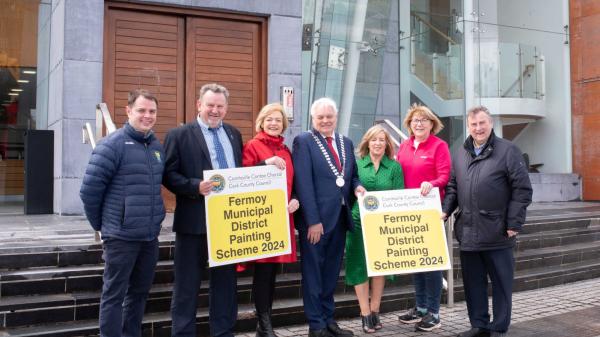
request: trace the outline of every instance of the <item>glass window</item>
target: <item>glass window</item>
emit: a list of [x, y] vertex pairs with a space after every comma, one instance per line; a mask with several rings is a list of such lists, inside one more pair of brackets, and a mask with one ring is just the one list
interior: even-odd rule
[[0, 207], [0, 212], [22, 212], [22, 207], [24, 184], [24, 132], [29, 129], [35, 129], [36, 119], [38, 22], [39, 0], [0, 0], [0, 66]]

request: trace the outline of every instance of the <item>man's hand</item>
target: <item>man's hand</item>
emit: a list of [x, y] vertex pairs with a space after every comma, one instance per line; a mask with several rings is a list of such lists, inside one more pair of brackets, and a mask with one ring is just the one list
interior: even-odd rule
[[516, 231], [512, 230], [508, 229], [510, 230], [507, 230], [507, 234], [509, 238], [510, 238], [517, 235], [519, 233]]
[[354, 192], [356, 197], [362, 196], [365, 192], [367, 192], [365, 188], [361, 185], [359, 185], [355, 190]]
[[448, 216], [447, 215], [444, 211], [443, 213], [442, 211], [441, 216], [440, 218], [444, 221], [446, 221]]
[[286, 167], [286, 163], [284, 159], [280, 157], [276, 156], [274, 156], [265, 160], [265, 163], [268, 165], [274, 165], [281, 170], [285, 169]]
[[307, 237], [308, 241], [313, 245], [319, 242], [321, 237], [324, 233], [322, 222], [317, 224], [309, 226]]
[[287, 207], [288, 213], [293, 213], [297, 210], [299, 209], [299, 201], [296, 199], [294, 198], [290, 200]]
[[428, 195], [431, 190], [432, 190], [433, 186], [430, 182], [425, 181], [421, 183], [421, 195], [424, 196]]
[[211, 191], [213, 187], [213, 182], [209, 180], [204, 180], [200, 182], [199, 187], [199, 193], [204, 196], [207, 196]]

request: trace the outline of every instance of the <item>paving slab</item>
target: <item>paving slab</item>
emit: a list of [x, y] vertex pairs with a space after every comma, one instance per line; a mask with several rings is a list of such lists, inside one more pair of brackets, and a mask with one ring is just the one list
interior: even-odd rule
[[[600, 279], [593, 279], [584, 281], [529, 291], [520, 292], [513, 295], [513, 313], [512, 324], [507, 336], [514, 337], [600, 337]], [[400, 324], [397, 317], [403, 312], [396, 311], [382, 314], [381, 318], [384, 328], [370, 335], [362, 332], [360, 318], [337, 321], [341, 327], [352, 330], [356, 336], [405, 336], [409, 337], [454, 336], [470, 328], [465, 301], [454, 304], [452, 308], [442, 305], [440, 312], [442, 323], [441, 328], [431, 332], [416, 332], [413, 325]], [[277, 336], [308, 336], [308, 325], [294, 325], [275, 329]], [[241, 337], [255, 337], [254, 331], [235, 335]]]

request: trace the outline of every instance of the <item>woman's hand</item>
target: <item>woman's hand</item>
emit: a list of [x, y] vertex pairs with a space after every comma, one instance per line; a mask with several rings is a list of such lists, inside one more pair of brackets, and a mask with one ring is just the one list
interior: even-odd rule
[[274, 156], [265, 160], [265, 163], [268, 165], [274, 165], [281, 170], [285, 169], [286, 167], [286, 163], [284, 159], [280, 157], [276, 156]]
[[293, 213], [299, 209], [299, 205], [300, 205], [298, 200], [296, 199], [291, 199], [288, 204], [287, 209], [289, 214]]
[[425, 181], [421, 183], [421, 195], [424, 196], [428, 195], [431, 190], [432, 190], [433, 186], [430, 182]]

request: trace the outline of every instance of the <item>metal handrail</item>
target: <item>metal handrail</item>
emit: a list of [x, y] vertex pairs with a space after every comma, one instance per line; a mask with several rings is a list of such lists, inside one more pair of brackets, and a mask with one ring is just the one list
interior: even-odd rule
[[457, 16], [452, 14], [437, 13], [422, 11], [416, 10], [412, 10], [411, 12], [424, 15], [431, 16], [443, 17], [450, 18]]
[[448, 218], [446, 222], [446, 232], [447, 242], [450, 264], [450, 268], [447, 272], [446, 281], [447, 279], [447, 307], [452, 308], [454, 305], [454, 267], [453, 269], [454, 262], [453, 239], [453, 231], [455, 218], [453, 213]]
[[104, 128], [106, 128], [106, 135], [110, 134], [116, 131], [116, 127], [112, 120], [111, 116], [106, 103], [100, 103], [96, 105], [96, 128], [94, 133], [89, 122], [85, 123], [83, 127], [83, 143], [85, 144], [90, 143], [93, 149], [96, 147], [97, 141], [104, 137], [103, 132]]
[[[523, 72], [514, 82], [500, 97], [507, 97], [507, 96], [511, 90], [512, 91], [517, 85], [518, 84], [522, 87], [522, 81], [525, 76], [530, 74], [535, 68], [535, 64], [529, 64], [527, 65], [526, 65], [524, 70]], [[520, 96], [522, 97], [523, 95], [522, 88], [521, 90]]]
[[456, 45], [458, 44], [456, 41], [446, 34], [429, 22], [427, 21], [414, 11], [411, 11], [411, 15], [423, 23], [427, 26], [433, 31], [444, 38], [446, 40], [452, 44]]
[[399, 137], [403, 140], [405, 140], [409, 138], [406, 134], [401, 131], [393, 122], [388, 119], [384, 119], [380, 120], [375, 120], [373, 125], [378, 124], [383, 124], [388, 128], [394, 132], [394, 134], [390, 135], [392, 141], [397, 148], [400, 144], [400, 142], [396, 137], [400, 136]]
[[[85, 123], [82, 128], [82, 140], [84, 144], [91, 144], [93, 150], [96, 146], [98, 141], [103, 137], [103, 131], [105, 126], [107, 135], [115, 131], [116, 131], [116, 127], [112, 120], [111, 116], [106, 103], [100, 103], [96, 105], [96, 129], [94, 134], [90, 123], [88, 122]], [[99, 231], [95, 231], [95, 241], [100, 242], [101, 240], [101, 235]]]

